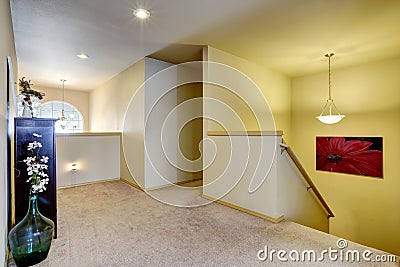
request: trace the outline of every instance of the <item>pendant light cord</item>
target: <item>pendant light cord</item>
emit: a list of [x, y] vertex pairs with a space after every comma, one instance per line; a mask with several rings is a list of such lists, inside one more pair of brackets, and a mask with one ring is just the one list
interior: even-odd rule
[[60, 119], [65, 120], [65, 115], [64, 111], [65, 112], [64, 108], [65, 98], [65, 91], [64, 84], [66, 80], [65, 79], [61, 79], [62, 83], [62, 118]]
[[62, 94], [63, 108], [64, 109], [65, 94], [64, 89], [65, 91], [64, 87], [64, 84], [66, 80], [65, 79], [61, 79], [62, 83]]
[[[324, 56], [328, 58], [328, 77], [329, 81], [328, 85], [329, 93], [329, 97], [324, 106], [320, 115], [316, 118], [323, 123], [328, 124], [334, 124], [342, 120], [345, 116], [346, 115], [341, 115], [335, 105], [331, 95], [331, 57], [335, 54], [333, 53], [329, 53], [324, 55]], [[324, 115], [324, 112], [327, 111], [328, 109], [328, 115]]]
[[331, 95], [331, 58], [334, 54], [335, 53], [331, 53], [329, 54], [325, 54], [325, 57], [328, 57], [328, 83], [329, 89], [328, 87], [329, 91], [329, 99], [327, 100], [332, 100]]

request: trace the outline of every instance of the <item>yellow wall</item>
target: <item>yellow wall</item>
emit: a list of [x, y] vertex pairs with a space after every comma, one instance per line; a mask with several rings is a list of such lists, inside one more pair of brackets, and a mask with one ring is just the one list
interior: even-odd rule
[[[334, 125], [324, 125], [314, 118], [320, 113], [328, 92], [328, 81], [326, 72], [318, 74], [292, 79], [292, 139], [290, 143], [337, 217], [331, 219], [331, 234], [335, 235], [369, 246], [400, 255], [400, 138], [400, 58], [395, 58], [348, 68], [332, 70], [332, 96], [339, 110], [347, 116], [342, 122]], [[315, 171], [315, 140], [316, 136], [383, 136], [384, 170], [384, 179], [352, 175]]]
[[[274, 117], [276, 129], [283, 130], [285, 140], [290, 140], [291, 136], [290, 113], [291, 106], [290, 105], [291, 92], [290, 87], [290, 79], [283, 75], [258, 64], [252, 62], [217, 49], [208, 46], [207, 59], [214, 62], [222, 63], [234, 68], [248, 76], [256, 85], [261, 91], [268, 103], [272, 111]], [[238, 115], [243, 119], [241, 115], [246, 116], [248, 121], [244, 121], [247, 130], [259, 130], [257, 129], [252, 129], [250, 121], [254, 121], [253, 112], [249, 111], [247, 113], [243, 103], [241, 104], [237, 97], [228, 97], [228, 90], [223, 92], [226, 96], [228, 102], [229, 98], [232, 102], [231, 105], [239, 107], [236, 109], [241, 111]], [[218, 99], [218, 94], [217, 96], [212, 96]], [[249, 124], [250, 128], [246, 125]], [[248, 116], [245, 114], [251, 114]], [[261, 114], [262, 117], [265, 114]]]
[[7, 133], [6, 122], [6, 107], [7, 85], [7, 56], [12, 56], [14, 77], [17, 77], [17, 65], [12, 26], [10, 8], [10, 2], [7, 0], [0, 0], [0, 38], [1, 42], [0, 49], [0, 193], [0, 266], [5, 266], [6, 258], [7, 234], [7, 201], [6, 197], [7, 181], [6, 168], [7, 164], [6, 153], [7, 149], [6, 148], [7, 143], [6, 140]]
[[90, 94], [90, 111], [89, 109], [90, 117], [90, 130], [96, 132], [110, 132], [122, 131], [124, 115], [129, 102], [136, 91], [144, 82], [144, 60], [141, 60], [118, 74], [102, 85], [92, 90]]
[[[144, 60], [142, 60], [129, 67], [102, 85], [94, 89], [90, 92], [89, 103], [90, 108], [89, 112], [90, 116], [90, 130], [93, 132], [118, 132], [122, 131], [124, 118], [127, 107], [132, 97], [137, 91], [144, 81]], [[121, 150], [121, 161], [120, 172], [121, 178], [134, 182], [130, 172], [126, 164], [122, 148]], [[143, 121], [140, 122], [130, 122], [133, 123], [140, 124], [143, 129]], [[138, 158], [143, 157], [143, 153], [138, 153]]]
[[[64, 93], [64, 98], [66, 102], [72, 105], [80, 111], [83, 117], [84, 121], [84, 131], [88, 131], [90, 129], [89, 110], [89, 92], [85, 91], [68, 90], [66, 89]], [[62, 101], [62, 88], [55, 88], [35, 86], [39, 91], [47, 93], [41, 103], [44, 103], [50, 101]]]
[[[200, 147], [202, 139], [203, 127], [203, 121], [201, 117], [203, 112], [202, 108], [199, 109], [194, 105], [192, 109], [187, 111], [191, 113], [193, 118], [200, 115], [200, 118], [195, 119], [187, 123], [181, 130], [179, 137], [179, 148], [184, 156], [188, 159], [194, 161], [201, 158]], [[191, 99], [203, 96], [203, 83], [192, 83], [179, 86], [177, 89], [177, 105]], [[193, 180], [194, 179], [202, 178], [203, 175], [201, 171], [197, 172], [193, 170], [197, 167], [193, 165], [191, 175]]]

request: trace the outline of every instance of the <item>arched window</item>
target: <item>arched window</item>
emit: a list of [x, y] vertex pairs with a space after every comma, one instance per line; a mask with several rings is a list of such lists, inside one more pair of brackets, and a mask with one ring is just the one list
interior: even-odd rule
[[61, 119], [62, 110], [64, 107], [64, 115], [66, 119], [63, 123], [60, 119], [56, 122], [55, 129], [56, 133], [64, 133], [83, 132], [84, 124], [83, 117], [79, 110], [72, 105], [66, 102], [56, 101], [50, 101], [42, 104], [40, 110], [40, 117], [45, 118], [54, 118]]

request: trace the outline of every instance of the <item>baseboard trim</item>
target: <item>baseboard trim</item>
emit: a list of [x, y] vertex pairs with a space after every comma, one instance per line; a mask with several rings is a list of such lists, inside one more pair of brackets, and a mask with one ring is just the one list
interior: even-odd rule
[[166, 184], [164, 185], [158, 186], [147, 188], [146, 187], [145, 191], [150, 191], [154, 190], [161, 189], [173, 186], [180, 186], [189, 183], [198, 181], [204, 179], [202, 178], [193, 178], [195, 179], [186, 180], [173, 183]]
[[132, 182], [132, 181], [127, 180], [123, 178], [120, 178], [120, 182], [121, 181], [131, 186], [144, 192], [145, 190], [137, 184]]
[[120, 180], [120, 178], [112, 178], [110, 179], [101, 180], [82, 183], [69, 185], [57, 187], [57, 189], [62, 189], [71, 188], [75, 187], [88, 185], [102, 183], [107, 182]]
[[202, 176], [201, 178], [195, 178], [188, 180], [186, 180], [174, 183], [176, 185], [183, 185], [189, 183], [198, 181], [203, 180]]
[[274, 223], [278, 223], [284, 220], [284, 216], [283, 215], [279, 217], [275, 218], [261, 213], [250, 210], [251, 209], [244, 208], [228, 202], [208, 196], [203, 194], [202, 197], [206, 199], [217, 203], [234, 209], [239, 211], [247, 213], [254, 216], [259, 217], [266, 220], [270, 221]]
[[140, 186], [137, 184], [131, 181], [127, 180], [123, 178], [119, 178], [120, 180], [121, 181], [144, 192], [144, 191], [148, 191], [160, 189], [168, 187], [175, 185], [181, 185], [189, 183], [198, 181], [204, 179], [202, 178], [196, 178], [188, 180], [178, 182], [170, 184], [154, 187], [149, 188], [145, 189]]

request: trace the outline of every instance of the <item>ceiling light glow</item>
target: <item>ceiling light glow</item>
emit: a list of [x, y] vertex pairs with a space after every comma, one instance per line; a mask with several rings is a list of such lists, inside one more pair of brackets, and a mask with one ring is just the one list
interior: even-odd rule
[[86, 54], [84, 53], [80, 53], [76, 55], [78, 57], [82, 59], [86, 59], [90, 57]]
[[150, 17], [150, 13], [149, 11], [145, 9], [139, 8], [140, 9], [135, 9], [133, 12], [134, 16], [140, 19], [146, 19]]

